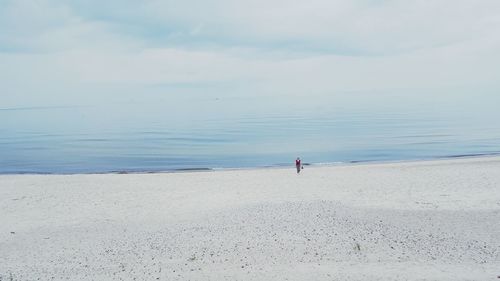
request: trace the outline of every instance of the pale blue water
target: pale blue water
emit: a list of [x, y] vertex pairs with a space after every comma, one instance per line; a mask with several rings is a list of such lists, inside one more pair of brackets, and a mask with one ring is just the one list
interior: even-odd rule
[[93, 173], [127, 171], [159, 171], [187, 169], [256, 167], [292, 165], [298, 155], [307, 163], [324, 163], [426, 159], [483, 154], [495, 154], [500, 152], [500, 114], [498, 108], [500, 100], [496, 93], [481, 94], [469, 93], [440, 95], [428, 94], [423, 97], [418, 93], [409, 94], [393, 93], [345, 93], [341, 95], [291, 98], [281, 97], [242, 97], [226, 95], [168, 97], [170, 96], [140, 96], [135, 98], [111, 99], [105, 102], [92, 101], [80, 104], [47, 106], [34, 105], [0, 108], [0, 173]]

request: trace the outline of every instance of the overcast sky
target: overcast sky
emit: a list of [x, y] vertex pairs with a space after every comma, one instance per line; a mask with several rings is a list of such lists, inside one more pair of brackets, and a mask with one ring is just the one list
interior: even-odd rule
[[465, 0], [407, 1], [362, 0], [358, 1], [336, 0], [282, 1], [256, 0], [166, 1], [152, 0], [138, 1], [120, 0], [100, 1], [0, 0], [0, 108], [36, 106], [52, 106], [91, 103], [108, 98], [116, 99], [127, 93], [138, 96], [150, 94], [181, 95], [188, 93], [202, 95], [250, 95], [276, 97], [315, 95], [320, 96], [359, 91], [374, 92], [399, 90], [413, 95], [419, 91], [449, 94], [458, 89], [498, 92], [500, 88], [500, 0]]

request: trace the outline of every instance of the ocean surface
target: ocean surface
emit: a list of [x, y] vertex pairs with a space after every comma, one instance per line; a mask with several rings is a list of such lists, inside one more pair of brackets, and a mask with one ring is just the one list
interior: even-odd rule
[[62, 103], [46, 101], [35, 104], [18, 105], [0, 104], [0, 174], [30, 173], [59, 173], [146, 172], [203, 169], [285, 166], [292, 165], [296, 157], [301, 157], [305, 163], [317, 164], [426, 159], [495, 154], [500, 153], [500, 99], [497, 93], [481, 93], [471, 90], [455, 93], [424, 92], [397, 90], [388, 92], [351, 92], [332, 94], [290, 96], [284, 95], [265, 95], [197, 94], [169, 95], [160, 91], [147, 95], [123, 95]]

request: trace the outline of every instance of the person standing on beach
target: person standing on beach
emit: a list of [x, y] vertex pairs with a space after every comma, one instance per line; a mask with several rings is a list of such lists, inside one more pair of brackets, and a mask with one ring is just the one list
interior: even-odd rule
[[298, 156], [295, 162], [297, 171], [297, 174], [299, 174], [302, 166], [301, 165], [301, 161], [299, 157]]

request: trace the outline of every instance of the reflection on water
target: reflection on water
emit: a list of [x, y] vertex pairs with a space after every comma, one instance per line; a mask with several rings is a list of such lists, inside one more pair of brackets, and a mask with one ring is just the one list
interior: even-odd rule
[[496, 100], [478, 102], [473, 106], [466, 102], [451, 104], [445, 101], [412, 102], [407, 104], [400, 101], [392, 103], [386, 99], [378, 102], [348, 102], [340, 103], [333, 100], [312, 100], [281, 103], [255, 99], [208, 99], [154, 100], [140, 104], [133, 103], [68, 107], [40, 107], [4, 108], [0, 110], [0, 173], [75, 173], [129, 171], [157, 171], [202, 168], [221, 168], [290, 165], [298, 155], [310, 163], [324, 163], [423, 159], [464, 155], [493, 154], [500, 152], [500, 128], [495, 121], [500, 119], [500, 115], [492, 105]]

